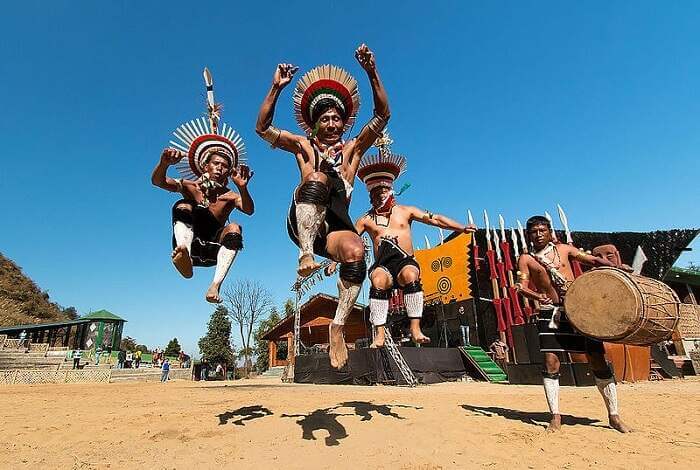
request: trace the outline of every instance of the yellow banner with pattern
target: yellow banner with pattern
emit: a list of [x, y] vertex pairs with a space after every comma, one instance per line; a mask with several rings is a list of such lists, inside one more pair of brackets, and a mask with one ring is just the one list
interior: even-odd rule
[[471, 242], [472, 234], [461, 234], [451, 240], [434, 248], [415, 251], [415, 257], [420, 267], [421, 273], [421, 280], [426, 298], [439, 296], [444, 304], [453, 300], [460, 301], [472, 298], [472, 294], [469, 283]]

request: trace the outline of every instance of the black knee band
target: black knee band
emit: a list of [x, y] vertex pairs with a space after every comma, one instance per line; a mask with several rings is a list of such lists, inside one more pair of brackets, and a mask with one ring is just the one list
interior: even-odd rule
[[193, 221], [192, 210], [183, 209], [178, 207], [174, 207], [172, 213], [173, 223], [178, 222], [182, 222], [186, 224], [192, 225]]
[[344, 263], [340, 264], [339, 274], [340, 278], [351, 283], [356, 284], [360, 284], [364, 281], [366, 274], [367, 269], [365, 259], [359, 261]]
[[407, 284], [401, 287], [402, 291], [403, 289], [404, 294], [408, 294], [420, 292], [422, 291], [422, 286], [420, 282], [421, 281], [414, 281], [412, 282]]
[[553, 379], [558, 380], [560, 377], [560, 373], [550, 373], [545, 370], [542, 371], [542, 376], [545, 378]]
[[378, 288], [371, 287], [369, 293], [369, 298], [374, 299], [382, 300], [386, 300], [389, 299], [390, 290], [389, 292], [389, 290], [377, 289]]
[[613, 372], [609, 366], [606, 370], [602, 370], [598, 371], [595, 370], [592, 372], [595, 377], [601, 380], [607, 380], [613, 378]]
[[221, 241], [221, 245], [228, 249], [235, 250], [240, 250], [243, 248], [242, 237], [241, 233], [234, 232], [230, 232], [225, 235]]
[[300, 203], [307, 203], [319, 205], [326, 205], [329, 200], [329, 189], [327, 185], [318, 181], [309, 181], [302, 184], [299, 188], [296, 200]]

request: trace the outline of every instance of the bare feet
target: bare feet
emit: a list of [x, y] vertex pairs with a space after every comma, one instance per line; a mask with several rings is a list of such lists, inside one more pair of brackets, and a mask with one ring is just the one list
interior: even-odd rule
[[552, 418], [547, 428], [547, 432], [557, 432], [561, 430], [561, 415], [557, 414], [553, 415], [552, 414]]
[[329, 326], [329, 336], [330, 340], [329, 351], [330, 361], [333, 368], [340, 369], [346, 364], [348, 356], [347, 346], [346, 346], [343, 333], [344, 326], [331, 323]]
[[300, 276], [305, 277], [307, 276], [321, 265], [315, 261], [312, 254], [303, 254], [299, 259], [299, 265], [297, 271]]
[[612, 428], [622, 433], [627, 433], [632, 432], [632, 429], [628, 427], [625, 423], [624, 424], [618, 415], [609, 415], [609, 423]]
[[411, 331], [411, 336], [413, 341], [418, 344], [426, 344], [431, 342], [430, 338], [424, 335], [420, 329], [421, 328], [412, 328]]
[[182, 276], [186, 278], [190, 278], [193, 276], [193, 272], [192, 261], [187, 247], [183, 246], [177, 246], [173, 251], [171, 255], [173, 263], [178, 271]]
[[211, 303], [221, 303], [222, 301], [219, 295], [219, 286], [215, 284], [212, 284], [209, 288], [206, 293], [206, 300]]
[[370, 346], [370, 348], [380, 348], [384, 346], [385, 340], [385, 326], [381, 326], [376, 328], [376, 334], [374, 340]]

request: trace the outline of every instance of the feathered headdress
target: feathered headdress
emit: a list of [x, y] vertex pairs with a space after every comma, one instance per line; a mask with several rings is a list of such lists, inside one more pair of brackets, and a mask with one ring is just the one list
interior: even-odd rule
[[312, 135], [321, 109], [327, 109], [331, 104], [339, 109], [344, 120], [344, 132], [348, 130], [354, 123], [360, 104], [359, 94], [357, 81], [347, 72], [341, 68], [331, 65], [322, 65], [314, 68], [301, 77], [296, 86], [293, 97], [295, 117], [299, 125], [307, 135]]
[[407, 165], [405, 157], [398, 155], [392, 153], [390, 146], [393, 142], [390, 138], [386, 129], [376, 141], [374, 145], [379, 149], [378, 155], [365, 155], [362, 159], [357, 174], [359, 179], [366, 184], [368, 191], [381, 186], [392, 188], [394, 182], [399, 176], [405, 172]]
[[178, 171], [187, 179], [199, 178], [204, 172], [203, 168], [211, 156], [215, 154], [228, 158], [232, 170], [245, 161], [245, 147], [241, 137], [232, 127], [224, 123], [219, 133], [219, 122], [221, 115], [222, 105], [214, 102], [213, 83], [211, 74], [206, 67], [203, 72], [207, 93], [207, 118], [201, 117], [184, 123], [172, 133], [179, 141], [170, 141], [170, 144], [186, 153], [188, 157], [187, 161], [183, 161], [177, 165]]

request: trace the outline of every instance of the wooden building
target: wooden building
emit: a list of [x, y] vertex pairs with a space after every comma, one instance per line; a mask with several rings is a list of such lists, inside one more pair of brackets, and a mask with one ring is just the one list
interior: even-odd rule
[[[302, 349], [315, 347], [322, 350], [327, 348], [329, 340], [329, 325], [334, 317], [338, 302], [338, 297], [326, 294], [320, 293], [313, 296], [300, 307], [300, 337]], [[279, 322], [264, 334], [263, 339], [268, 341], [269, 359], [269, 367], [284, 366], [293, 360], [294, 315], [290, 315]], [[369, 309], [359, 304], [355, 304], [346, 322], [345, 341], [352, 348], [357, 340], [371, 337], [371, 328], [369, 322]]]
[[24, 330], [27, 342], [36, 343], [48, 343], [50, 347], [67, 347], [71, 349], [94, 349], [96, 345], [106, 350], [118, 350], [122, 337], [123, 327], [126, 320], [106, 310], [92, 312], [75, 320], [38, 324], [19, 325], [0, 328], [0, 334], [5, 334], [10, 338], [18, 338]]

